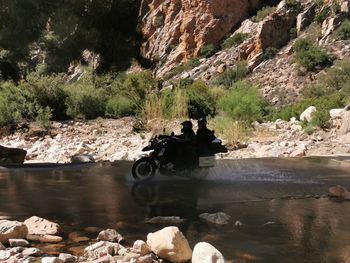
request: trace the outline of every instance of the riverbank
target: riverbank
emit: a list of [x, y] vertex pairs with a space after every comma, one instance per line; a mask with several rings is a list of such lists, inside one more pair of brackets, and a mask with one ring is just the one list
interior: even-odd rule
[[[106, 119], [101, 119], [83, 122], [79, 121], [53, 122], [50, 130], [46, 132], [33, 124], [19, 128], [15, 133], [1, 136], [0, 145], [7, 147], [23, 149], [27, 151], [26, 163], [39, 162], [70, 163], [72, 156], [84, 154], [91, 156], [96, 162], [124, 160], [134, 161], [142, 155], [142, 149], [153, 135], [162, 133], [164, 128], [168, 131], [179, 133], [180, 121], [164, 122], [155, 122], [153, 131], [145, 131], [137, 132], [133, 131], [135, 118], [123, 118], [118, 120]], [[350, 138], [348, 131], [350, 120], [348, 112], [345, 114], [332, 119], [330, 128], [326, 130], [318, 129], [309, 135], [303, 128], [301, 122], [294, 120], [288, 122], [280, 120], [274, 122], [255, 124], [254, 129], [250, 137], [235, 147], [229, 147], [228, 153], [218, 155], [218, 158], [230, 159], [276, 157], [289, 157], [343, 155], [350, 155]]]

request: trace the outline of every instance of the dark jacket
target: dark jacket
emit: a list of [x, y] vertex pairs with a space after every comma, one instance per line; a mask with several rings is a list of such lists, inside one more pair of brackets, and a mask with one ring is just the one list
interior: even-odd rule
[[197, 130], [197, 143], [202, 144], [207, 144], [211, 142], [216, 138], [213, 131], [212, 131], [205, 127], [206, 128], [201, 128]]

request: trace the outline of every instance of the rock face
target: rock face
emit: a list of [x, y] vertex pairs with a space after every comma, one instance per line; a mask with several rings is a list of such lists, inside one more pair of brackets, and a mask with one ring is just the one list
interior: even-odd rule
[[148, 234], [147, 239], [147, 243], [150, 248], [155, 254], [161, 258], [174, 263], [181, 262], [186, 262], [190, 260], [192, 255], [192, 251], [186, 239], [180, 230], [176, 227], [166, 227], [161, 230], [154, 233]]
[[14, 164], [23, 164], [24, 161], [27, 153], [25, 150], [14, 148], [9, 148], [1, 146], [0, 147], [0, 165], [1, 163]]
[[250, 11], [258, 6], [259, 0], [250, 1], [246, 0], [194, 0], [190, 1], [184, 0], [168, 0], [164, 1], [156, 0], [143, 0], [141, 5], [140, 14], [141, 28], [144, 39], [141, 50], [143, 56], [154, 61], [166, 59], [166, 64], [170, 66], [183, 61], [198, 54], [200, 48], [207, 44], [212, 44], [216, 45], [239, 23], [248, 17]]
[[223, 263], [226, 261], [225, 260], [222, 254], [214, 247], [210, 244], [205, 242], [201, 242], [197, 244], [196, 244], [193, 251], [192, 259], [192, 263]]
[[32, 235], [54, 235], [58, 234], [60, 226], [57, 224], [53, 222], [51, 222], [45, 219], [35, 216], [34, 216], [24, 221], [24, 223], [28, 228], [29, 234]]
[[8, 242], [9, 239], [21, 238], [25, 238], [26, 237], [28, 233], [28, 229], [26, 225], [22, 223], [17, 221], [1, 220], [0, 221], [0, 243], [4, 243]]

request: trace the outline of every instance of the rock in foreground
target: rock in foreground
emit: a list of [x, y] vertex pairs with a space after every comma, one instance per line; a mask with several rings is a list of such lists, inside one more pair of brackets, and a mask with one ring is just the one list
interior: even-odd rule
[[204, 242], [199, 242], [194, 248], [192, 258], [192, 263], [224, 263], [225, 261], [224, 257], [223, 256], [215, 247], [208, 243]]
[[1, 220], [0, 221], [0, 243], [4, 243], [8, 242], [9, 239], [17, 239], [24, 238], [28, 235], [28, 230], [27, 226], [23, 223], [17, 221]]
[[48, 234], [49, 235], [55, 235], [59, 233], [60, 226], [56, 223], [47, 220], [36, 216], [33, 216], [23, 222], [27, 226], [29, 235], [30, 234], [37, 235], [44, 235]]
[[192, 256], [192, 251], [186, 239], [180, 230], [176, 227], [167, 227], [156, 232], [148, 234], [147, 239], [147, 244], [156, 255], [161, 258], [175, 263], [186, 262], [190, 260]]

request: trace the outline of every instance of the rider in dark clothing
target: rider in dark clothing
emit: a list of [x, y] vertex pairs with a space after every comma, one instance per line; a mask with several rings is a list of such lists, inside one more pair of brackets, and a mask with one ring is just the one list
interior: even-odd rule
[[210, 143], [217, 138], [215, 136], [214, 134], [214, 131], [208, 129], [206, 125], [207, 125], [207, 122], [205, 118], [203, 118], [198, 120], [197, 140], [198, 150], [200, 155], [203, 155], [210, 154]]

